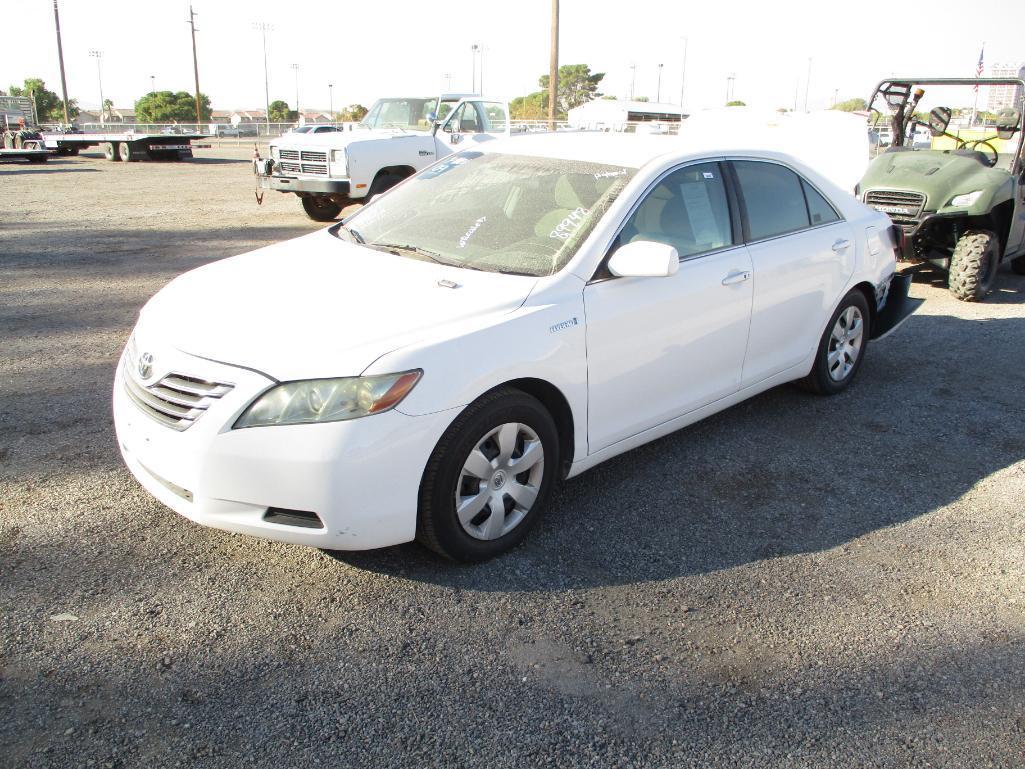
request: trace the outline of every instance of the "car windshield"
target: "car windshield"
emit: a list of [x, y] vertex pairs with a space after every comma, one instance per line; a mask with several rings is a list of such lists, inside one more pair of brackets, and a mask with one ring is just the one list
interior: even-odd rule
[[433, 117], [437, 104], [437, 98], [396, 98], [378, 100], [359, 124], [363, 128], [397, 128], [423, 131], [430, 130], [433, 125]]
[[412, 258], [428, 259], [464, 268], [536, 276], [549, 276], [562, 269], [633, 175], [637, 169], [589, 162], [467, 150], [438, 162], [346, 220], [346, 228], [354, 239], [367, 245], [393, 251]]

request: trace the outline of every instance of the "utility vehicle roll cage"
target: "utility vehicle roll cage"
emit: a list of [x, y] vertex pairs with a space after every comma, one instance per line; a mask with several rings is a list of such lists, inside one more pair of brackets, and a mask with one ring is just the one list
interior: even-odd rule
[[[1025, 111], [1025, 80], [1018, 78], [887, 78], [878, 83], [868, 101], [869, 112], [881, 113], [873, 107], [877, 96], [881, 96], [883, 100], [891, 109], [892, 146], [899, 147], [905, 144], [908, 125], [915, 120], [914, 113], [921, 95], [914, 92], [915, 87], [928, 86], [1016, 86], [1020, 89], [1018, 103], [1013, 106], [1019, 113], [1017, 136], [1018, 140], [1010, 171], [1016, 175], [1022, 171], [1023, 163], [1023, 145], [1025, 145], [1025, 133], [1022, 129], [1022, 115]], [[907, 109], [910, 101], [911, 109]]]

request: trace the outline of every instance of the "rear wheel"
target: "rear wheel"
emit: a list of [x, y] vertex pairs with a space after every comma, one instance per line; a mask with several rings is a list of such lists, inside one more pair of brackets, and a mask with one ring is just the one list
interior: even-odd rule
[[999, 266], [1000, 250], [999, 238], [993, 233], [988, 231], [968, 231], [958, 239], [950, 262], [948, 287], [951, 293], [961, 301], [971, 302], [983, 300], [993, 287]]
[[518, 544], [536, 522], [551, 492], [559, 464], [558, 436], [554, 420], [541, 403], [529, 395], [513, 388], [500, 388], [483, 396], [468, 407], [444, 433], [427, 464], [421, 484], [417, 538], [424, 545], [449, 558], [464, 561], [481, 561], [502, 553]]
[[128, 142], [121, 142], [118, 146], [118, 154], [121, 161], [126, 162], [133, 162], [139, 160], [141, 152], [136, 149]]
[[336, 220], [343, 207], [331, 199], [323, 196], [307, 195], [300, 199], [302, 207], [308, 216], [315, 221], [326, 222]]
[[106, 160], [113, 161], [118, 161], [120, 158], [114, 143], [108, 142], [103, 143], [101, 149]]
[[864, 358], [869, 339], [870, 316], [867, 300], [860, 290], [855, 289], [845, 296], [829, 321], [820, 341], [812, 370], [807, 377], [797, 382], [800, 387], [816, 394], [829, 395], [837, 394], [848, 387], [856, 375]]

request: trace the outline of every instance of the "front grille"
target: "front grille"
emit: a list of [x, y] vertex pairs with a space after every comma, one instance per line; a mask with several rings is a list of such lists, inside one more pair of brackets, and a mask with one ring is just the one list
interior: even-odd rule
[[169, 374], [153, 384], [146, 386], [137, 381], [127, 361], [122, 372], [126, 393], [136, 406], [145, 414], [159, 423], [182, 432], [196, 422], [214, 401], [224, 396], [233, 388], [232, 384], [210, 381], [176, 373]]
[[325, 163], [327, 162], [327, 151], [304, 151], [301, 152], [301, 161], [311, 161]]
[[916, 223], [926, 204], [926, 196], [916, 192], [889, 190], [871, 190], [865, 193], [864, 202], [871, 207], [888, 214], [894, 223], [902, 225]]
[[302, 172], [306, 174], [327, 175], [327, 165], [323, 163], [308, 163], [304, 162], [302, 165]]
[[285, 160], [300, 160], [300, 154], [298, 150], [293, 150], [279, 149], [279, 155], [280, 159]]
[[280, 169], [284, 172], [295, 173], [301, 173], [301, 165], [298, 163], [280, 162], [279, 165]]

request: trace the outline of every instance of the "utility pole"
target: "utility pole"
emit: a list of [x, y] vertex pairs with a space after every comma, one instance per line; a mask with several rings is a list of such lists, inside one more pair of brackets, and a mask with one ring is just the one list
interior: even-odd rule
[[471, 93], [477, 94], [477, 82], [476, 71], [477, 53], [479, 48], [478, 44], [475, 43], [471, 45], [472, 63], [472, 76]]
[[105, 103], [102, 88], [102, 78], [100, 61], [102, 57], [102, 51], [93, 49], [89, 51], [89, 55], [97, 60], [97, 72], [100, 97], [100, 121], [101, 125], [105, 123]]
[[331, 118], [331, 122], [334, 122], [333, 97], [333, 85], [335, 84], [328, 82], [329, 98], [329, 114]]
[[155, 77], [154, 75], [150, 75], [151, 83], [151, 93], [155, 93]]
[[447, 82], [446, 87], [446, 92], [451, 92], [451, 83], [453, 75], [450, 73], [443, 73], [443, 78], [445, 78]]
[[197, 127], [197, 131], [201, 120], [201, 110], [200, 91], [198, 71], [198, 62], [195, 33], [196, 33], [195, 20], [195, 13], [190, 3], [189, 10], [189, 22], [191, 31], [194, 67], [195, 87], [195, 112]]
[[296, 97], [295, 101], [296, 105], [297, 119], [302, 116], [299, 105], [299, 64], [294, 63], [289, 66], [295, 71], [295, 81]]
[[633, 63], [630, 65], [631, 73], [630, 101], [634, 100], [635, 94], [635, 85], [636, 65], [637, 64]]
[[254, 23], [253, 27], [261, 31], [263, 43], [263, 57], [265, 80], [265, 117], [269, 135], [270, 118], [269, 111], [269, 85], [267, 55], [267, 31], [273, 28], [269, 23], [259, 22], [261, 23]]
[[549, 80], [549, 103], [548, 108], [549, 130], [554, 132], [556, 119], [558, 84], [558, 52], [559, 30], [559, 0], [552, 0], [551, 31], [550, 63]]
[[58, 52], [59, 64], [61, 79], [64, 121], [65, 125], [70, 124], [69, 109], [69, 103], [66, 84], [65, 70], [63, 56], [58, 7], [58, 1], [54, 0], [53, 4]]
[[658, 63], [658, 76], [657, 95], [656, 102], [659, 103], [661, 102], [661, 84], [663, 65], [662, 63]]
[[731, 74], [727, 76], [726, 102], [727, 104], [732, 100], [733, 90], [733, 84], [735, 80], [735, 73], [731, 73]]
[[812, 59], [813, 58], [809, 57], [808, 62], [808, 68], [807, 73], [805, 94], [804, 101], [804, 110], [807, 114], [808, 110], [808, 102], [810, 86], [810, 81], [812, 65]]
[[680, 99], [681, 117], [681, 121], [684, 105], [685, 84], [686, 74], [687, 56], [688, 48], [688, 37], [684, 37], [683, 59], [681, 81]]

